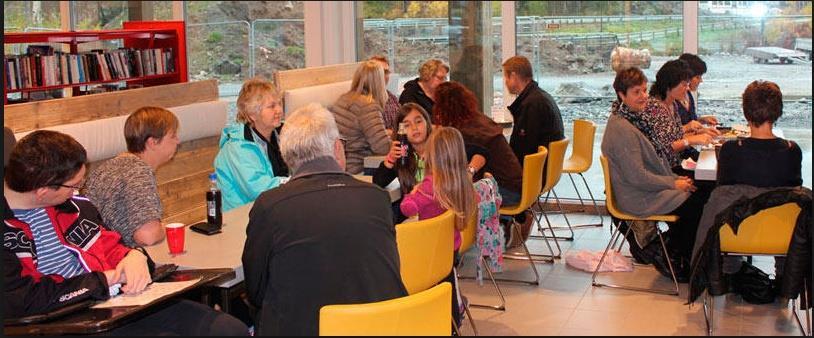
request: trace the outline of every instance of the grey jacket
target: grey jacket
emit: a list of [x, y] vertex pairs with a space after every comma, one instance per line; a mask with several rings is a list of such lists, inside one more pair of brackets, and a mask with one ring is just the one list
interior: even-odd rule
[[346, 158], [346, 172], [353, 174], [363, 173], [364, 157], [374, 155], [384, 155], [388, 153], [391, 143], [386, 133], [381, 113], [383, 108], [375, 102], [369, 102], [357, 94], [353, 93], [344, 93], [329, 109], [334, 115], [340, 135], [346, 140], [345, 150]]
[[625, 119], [615, 114], [611, 114], [607, 123], [601, 146], [602, 153], [608, 160], [616, 202], [620, 210], [635, 216], [642, 217], [669, 213], [677, 208], [689, 197], [691, 193], [676, 190], [674, 183], [677, 176], [671, 170], [665, 161], [658, 156], [649, 140], [633, 125]]

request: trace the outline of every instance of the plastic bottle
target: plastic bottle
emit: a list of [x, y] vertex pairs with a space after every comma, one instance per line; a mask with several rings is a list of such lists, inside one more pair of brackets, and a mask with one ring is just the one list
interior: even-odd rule
[[215, 173], [209, 175], [210, 186], [209, 191], [206, 192], [207, 210], [207, 224], [218, 226], [218, 227], [222, 226], [222, 201], [221, 192], [217, 185], [217, 177]]

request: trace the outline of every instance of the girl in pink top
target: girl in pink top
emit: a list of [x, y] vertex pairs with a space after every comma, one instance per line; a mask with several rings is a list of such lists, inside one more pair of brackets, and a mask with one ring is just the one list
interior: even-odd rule
[[426, 167], [424, 180], [405, 196], [400, 206], [402, 213], [408, 217], [418, 215], [420, 220], [436, 217], [448, 210], [453, 210], [455, 214], [455, 235], [454, 250], [458, 250], [461, 243], [460, 231], [465, 228], [467, 221], [477, 216], [477, 197], [468, 170], [468, 164], [462, 136], [457, 129], [449, 127], [438, 127], [430, 136], [425, 154]]

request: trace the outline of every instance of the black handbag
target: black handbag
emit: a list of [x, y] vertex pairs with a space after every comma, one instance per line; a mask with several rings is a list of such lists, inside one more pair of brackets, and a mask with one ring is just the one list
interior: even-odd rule
[[765, 304], [774, 302], [775, 294], [772, 287], [772, 282], [768, 274], [759, 269], [748, 262], [744, 262], [739, 271], [731, 276], [730, 285], [732, 291], [739, 294], [747, 302], [753, 304]]

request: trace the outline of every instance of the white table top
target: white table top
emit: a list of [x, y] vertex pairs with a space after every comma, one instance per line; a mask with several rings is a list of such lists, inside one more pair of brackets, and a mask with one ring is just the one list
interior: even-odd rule
[[[179, 255], [170, 255], [166, 241], [145, 248], [154, 261], [159, 264], [176, 264], [181, 269], [228, 268], [235, 270], [235, 279], [219, 284], [219, 287], [227, 288], [236, 285], [244, 280], [244, 274], [242, 264], [243, 249], [246, 241], [246, 230], [248, 223], [248, 215], [254, 203], [246, 204], [223, 213], [223, 225], [221, 233], [209, 236], [191, 230], [187, 227], [185, 235], [185, 252]], [[392, 202], [397, 200], [402, 196], [398, 180], [394, 180], [391, 184], [387, 186]], [[353, 176], [363, 181], [372, 182], [372, 176]]]
[[[714, 149], [701, 149], [695, 170], [694, 176], [696, 180], [717, 180], [717, 157]], [[783, 130], [775, 128], [772, 131], [776, 137], [784, 138]]]
[[716, 180], [717, 174], [717, 161], [716, 154], [714, 149], [703, 149], [700, 153], [696, 166], [694, 175], [696, 180]]

